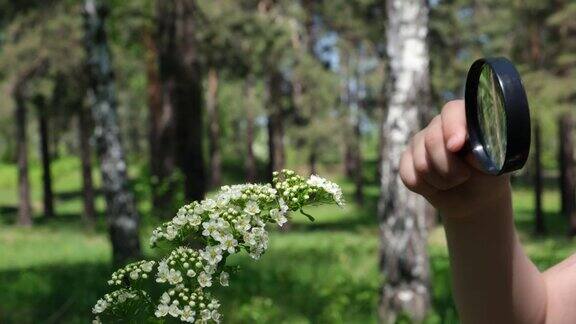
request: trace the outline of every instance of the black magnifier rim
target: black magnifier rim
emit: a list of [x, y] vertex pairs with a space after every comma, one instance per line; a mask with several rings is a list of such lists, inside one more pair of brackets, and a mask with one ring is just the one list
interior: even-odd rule
[[[531, 138], [531, 131], [529, 107], [525, 91], [519, 74], [515, 67], [508, 59], [501, 57], [482, 58], [475, 61], [468, 72], [465, 91], [465, 100], [467, 124], [470, 148], [475, 157], [488, 174], [499, 175], [521, 169], [525, 164], [529, 154]], [[478, 114], [478, 104], [477, 95], [480, 75], [485, 64], [490, 67], [498, 81], [503, 98], [506, 121], [506, 136], [507, 140], [505, 160], [501, 168], [495, 165], [485, 149]]]

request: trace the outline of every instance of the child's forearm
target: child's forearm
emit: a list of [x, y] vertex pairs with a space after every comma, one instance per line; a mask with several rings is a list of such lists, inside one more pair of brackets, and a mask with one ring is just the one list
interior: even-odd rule
[[464, 219], [457, 217], [459, 215], [449, 215], [444, 221], [449, 250], [451, 266], [453, 273], [453, 288], [459, 313], [463, 323], [544, 323], [546, 315], [546, 288], [542, 275], [524, 253], [514, 227], [510, 187], [508, 186], [494, 203], [486, 205]]

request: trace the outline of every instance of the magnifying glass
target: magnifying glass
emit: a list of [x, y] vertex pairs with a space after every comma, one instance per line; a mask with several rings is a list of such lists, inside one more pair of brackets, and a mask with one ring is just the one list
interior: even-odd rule
[[465, 94], [466, 113], [469, 141], [466, 148], [466, 153], [471, 152], [484, 172], [493, 175], [499, 175], [521, 169], [524, 165], [529, 154], [531, 133], [528, 101], [519, 74], [513, 64], [508, 59], [497, 57], [499, 58], [482, 58], [473, 63], [467, 75]]

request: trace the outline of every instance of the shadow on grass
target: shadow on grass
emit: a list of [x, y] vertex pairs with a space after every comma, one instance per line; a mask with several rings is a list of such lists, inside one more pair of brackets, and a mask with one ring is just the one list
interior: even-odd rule
[[45, 266], [26, 269], [4, 271], [0, 272], [0, 301], [0, 323], [87, 323], [91, 317], [91, 308], [97, 299], [106, 292], [105, 281], [113, 269], [109, 265], [98, 263], [84, 263], [80, 264]]
[[[375, 322], [376, 289], [374, 280], [352, 280], [349, 273], [339, 268], [337, 255], [321, 250], [301, 249], [283, 253], [279, 251], [265, 256], [261, 262], [255, 262], [247, 257], [237, 257], [234, 263], [240, 266], [240, 271], [233, 275], [230, 288], [220, 288], [215, 294], [222, 300], [222, 309], [227, 323], [256, 323], [289, 322], [336, 323], [352, 322], [365, 323]], [[109, 291], [105, 283], [113, 269], [109, 265], [102, 263], [81, 263], [81, 264], [46, 266], [0, 272], [0, 323], [86, 323], [92, 318], [91, 309], [97, 299]]]

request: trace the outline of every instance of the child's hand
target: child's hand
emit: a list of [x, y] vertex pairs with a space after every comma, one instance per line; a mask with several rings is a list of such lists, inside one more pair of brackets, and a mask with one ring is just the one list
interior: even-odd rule
[[484, 204], [493, 202], [500, 197], [508, 197], [505, 190], [510, 190], [509, 183], [509, 175], [493, 176], [482, 173], [479, 169], [473, 166], [475, 162], [474, 157], [469, 154], [465, 157], [458, 153], [463, 148], [467, 138], [467, 133], [464, 100], [455, 100], [446, 104], [442, 110], [441, 115], [435, 117], [426, 128], [415, 135], [401, 158], [400, 167], [400, 176], [405, 185], [411, 190], [422, 195], [447, 216], [452, 217], [462, 217], [469, 216], [475, 211], [481, 209]]

